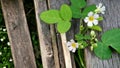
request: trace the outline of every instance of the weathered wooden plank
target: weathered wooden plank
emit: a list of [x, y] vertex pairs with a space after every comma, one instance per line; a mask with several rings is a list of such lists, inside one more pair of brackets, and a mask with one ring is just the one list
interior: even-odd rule
[[[48, 5], [50, 9], [59, 9], [62, 4], [69, 4], [70, 2], [69, 0], [48, 0]], [[61, 52], [63, 49], [60, 49], [62, 45], [62, 44], [58, 44], [58, 49], [60, 49], [59, 51], [59, 55], [60, 56], [59, 59], [60, 59], [60, 65], [62, 63], [61, 67], [63, 68], [66, 67], [62, 64], [68, 61], [67, 61], [64, 62], [64, 60], [67, 60], [65, 59], [63, 60], [63, 57], [66, 58], [64, 57], [65, 55], [63, 56], [64, 53], [63, 53], [65, 51]], [[73, 34], [74, 32], [69, 32], [69, 33], [67, 33], [67, 35], [68, 37], [67, 37], [68, 40], [70, 40], [72, 36], [72, 38], [74, 38], [74, 36], [73, 35], [75, 35]], [[74, 57], [73, 54], [71, 54], [71, 60], [72, 60], [72, 68], [76, 68], [76, 66], [75, 66]], [[58, 43], [59, 43], [60, 35], [58, 35], [58, 33], [57, 33], [57, 40], [58, 40]], [[71, 31], [73, 31], [74, 29], [71, 29]], [[63, 41], [66, 41], [65, 39]], [[61, 58], [62, 55], [62, 58]], [[61, 40], [62, 40], [62, 39]], [[63, 47], [62, 47], [63, 48]], [[62, 54], [63, 53], [63, 54]], [[70, 63], [70, 62], [69, 62]]]
[[35, 60], [33, 50], [31, 41], [29, 32], [26, 19], [24, 9], [22, 0], [1, 0], [1, 3], [4, 16], [5, 22], [7, 28], [9, 39], [11, 44], [12, 54], [14, 60], [14, 64], [15, 68], [36, 68]]
[[52, 42], [55, 42], [51, 40], [54, 40], [50, 37], [52, 37], [50, 32], [50, 28], [49, 25], [46, 24], [41, 21], [39, 17], [40, 13], [46, 10], [47, 10], [47, 6], [46, 2], [47, 4], [46, 0], [34, 0], [35, 10], [37, 23], [37, 27], [39, 36], [40, 47], [41, 53], [42, 58], [43, 68], [55, 68], [54, 55], [52, 48]]
[[[94, 4], [93, 3], [97, 4], [101, 2], [102, 3], [106, 6], [106, 12], [104, 16], [105, 20], [104, 21], [100, 23], [103, 28], [103, 32], [109, 29], [115, 28], [119, 28], [120, 26], [120, 18], [119, 20], [120, 16], [120, 8], [119, 3], [120, 5], [120, 0], [88, 0], [89, 5], [90, 4]], [[120, 68], [120, 55], [114, 52], [113, 53], [111, 59], [107, 60], [101, 60], [97, 57], [95, 56], [93, 52], [92, 52], [88, 49], [85, 50], [86, 60], [86, 64], [87, 68]]]

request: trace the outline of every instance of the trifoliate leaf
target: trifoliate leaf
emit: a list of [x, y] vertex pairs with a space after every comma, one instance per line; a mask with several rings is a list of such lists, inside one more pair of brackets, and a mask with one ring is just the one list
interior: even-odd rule
[[81, 10], [79, 8], [75, 8], [75, 7], [71, 5], [72, 15], [73, 18], [80, 18], [81, 16]]
[[[110, 51], [111, 51], [109, 47], [111, 47], [119, 53], [120, 53], [120, 29], [111, 29], [113, 30], [109, 30], [104, 33], [101, 38], [102, 42], [101, 43], [99, 42], [97, 47], [93, 49], [96, 49], [94, 51], [96, 55], [102, 59], [110, 58], [111, 54]], [[104, 52], [101, 51], [102, 49]], [[101, 52], [99, 52], [100, 50]]]
[[101, 27], [96, 25], [97, 26], [88, 27], [91, 29], [99, 31], [102, 31], [102, 28]]
[[72, 5], [79, 9], [85, 7], [86, 5], [86, 1], [84, 0], [70, 0]]
[[96, 5], [91, 5], [87, 7], [83, 10], [82, 14], [83, 18], [87, 16], [90, 11], [93, 11], [93, 13], [96, 8]]
[[63, 20], [68, 21], [70, 21], [72, 17], [72, 13], [71, 9], [68, 5], [64, 4], [63, 4], [60, 9], [60, 14], [63, 19]]
[[56, 23], [61, 20], [59, 13], [59, 11], [57, 10], [47, 10], [49, 11], [42, 12], [40, 16], [41, 20], [43, 20], [45, 23], [52, 24]]
[[71, 23], [68, 21], [61, 21], [57, 24], [57, 28], [58, 32], [63, 33], [67, 32], [70, 28], [71, 27]]
[[94, 52], [98, 58], [99, 57], [101, 59], [109, 59], [111, 57], [112, 53], [108, 46], [105, 44], [101, 42], [98, 42], [97, 45], [98, 45], [95, 49], [94, 47]]

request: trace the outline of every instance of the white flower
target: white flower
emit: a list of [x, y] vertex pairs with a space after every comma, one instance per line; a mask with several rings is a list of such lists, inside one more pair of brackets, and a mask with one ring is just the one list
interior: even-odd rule
[[6, 30], [7, 29], [3, 29], [4, 33]]
[[78, 49], [78, 43], [74, 43], [76, 42], [72, 39], [71, 40], [67, 42], [68, 49], [73, 52], [77, 51], [76, 50], [77, 47]]
[[6, 68], [6, 66], [2, 67], [5, 68]]
[[10, 42], [7, 42], [7, 45], [10, 46]]
[[3, 39], [2, 37], [0, 40], [3, 41], [5, 40]]
[[14, 60], [10, 58], [9, 61], [12, 62]]
[[2, 55], [2, 52], [0, 52], [0, 55]]
[[89, 12], [88, 15], [89, 16], [84, 19], [85, 23], [87, 23], [87, 26], [92, 27], [93, 25], [97, 25], [98, 24], [98, 20], [97, 20], [99, 17], [99, 15], [95, 13], [95, 15], [93, 12]]
[[97, 10], [96, 8], [95, 12], [98, 13], [106, 14], [105, 13], [105, 9], [106, 11], [105, 6], [104, 7], [102, 3], [99, 3], [99, 5], [96, 5]]

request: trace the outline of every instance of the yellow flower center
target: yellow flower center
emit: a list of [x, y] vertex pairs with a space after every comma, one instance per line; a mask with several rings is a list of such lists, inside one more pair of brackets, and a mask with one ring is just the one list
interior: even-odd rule
[[72, 43], [72, 47], [75, 48], [76, 48], [76, 44], [74, 43]]
[[89, 18], [90, 21], [93, 21], [94, 19], [93, 15], [92, 17], [91, 15]]

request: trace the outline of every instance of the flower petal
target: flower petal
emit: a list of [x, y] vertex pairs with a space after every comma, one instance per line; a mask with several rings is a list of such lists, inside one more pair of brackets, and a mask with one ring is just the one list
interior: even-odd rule
[[92, 27], [93, 25], [93, 23], [92, 22], [88, 22], [87, 25], [87, 26]]
[[72, 39], [70, 40], [72, 45], [72, 43], [74, 43], [76, 42]]
[[89, 21], [87, 16], [84, 20], [85, 24], [86, 23]]
[[71, 42], [67, 42], [66, 44], [68, 47], [71, 46]]
[[76, 50], [76, 49], [75, 47], [72, 51], [74, 54]]
[[102, 7], [102, 3], [99, 3], [98, 9], [99, 8], [101, 8]]
[[93, 16], [93, 12], [89, 12], [88, 15], [89, 16]]
[[69, 51], [72, 51], [74, 49], [71, 47], [72, 46], [68, 47]]
[[98, 14], [94, 14], [94, 18], [96, 19], [100, 17], [99, 16]]
[[77, 42], [76, 44], [76, 48], [80, 47], [79, 46]]
[[95, 25], [97, 25], [98, 24], [98, 20], [94, 20], [93, 23]]
[[106, 10], [104, 5], [102, 8], [101, 6], [101, 11], [105, 11]]

